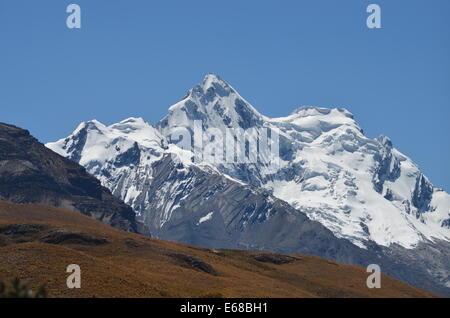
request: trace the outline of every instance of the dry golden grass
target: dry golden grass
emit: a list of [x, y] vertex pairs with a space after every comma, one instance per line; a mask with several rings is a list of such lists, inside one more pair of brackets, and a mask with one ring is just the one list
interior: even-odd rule
[[[434, 297], [430, 293], [417, 289], [383, 274], [381, 289], [367, 289], [366, 284], [367, 273], [363, 268], [341, 264], [314, 256], [297, 255], [295, 261], [280, 265], [255, 260], [253, 256], [263, 253], [246, 251], [214, 250], [154, 239], [117, 230], [80, 214], [47, 206], [31, 205], [21, 205], [0, 201], [0, 228], [14, 224], [43, 224], [49, 226], [44, 231], [22, 243], [10, 242], [0, 247], [0, 280], [8, 280], [12, 277], [18, 277], [34, 288], [44, 283], [50, 297]], [[75, 244], [51, 244], [39, 242], [39, 237], [53, 229], [66, 229], [108, 239], [110, 243], [97, 245]], [[81, 266], [82, 277], [82, 289], [68, 289], [66, 285], [67, 274], [66, 267], [70, 264], [77, 264]], [[212, 267], [212, 274], [204, 272], [195, 265], [190, 267], [183, 260], [187, 255]]]

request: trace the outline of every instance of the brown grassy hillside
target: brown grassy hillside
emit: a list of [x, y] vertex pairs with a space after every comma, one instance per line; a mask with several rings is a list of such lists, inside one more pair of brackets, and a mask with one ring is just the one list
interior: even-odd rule
[[[363, 268], [340, 264], [317, 257], [304, 255], [286, 256], [276, 254], [244, 251], [212, 250], [154, 239], [118, 230], [78, 213], [46, 206], [15, 204], [0, 200], [0, 280], [5, 281], [17, 276], [33, 288], [45, 283], [49, 296], [54, 297], [432, 297], [432, 295], [383, 274], [381, 289], [371, 290], [366, 287], [367, 272]], [[71, 290], [66, 287], [66, 267], [70, 264], [81, 265], [82, 279], [82, 288]]]

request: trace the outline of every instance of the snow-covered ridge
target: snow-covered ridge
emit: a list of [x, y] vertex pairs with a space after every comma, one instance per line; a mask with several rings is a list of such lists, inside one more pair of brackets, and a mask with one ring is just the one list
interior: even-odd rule
[[[191, 165], [189, 152], [183, 151], [170, 141], [171, 132], [181, 127], [193, 130], [194, 121], [201, 121], [203, 128], [255, 128], [258, 133], [264, 128], [274, 129], [280, 136], [280, 153], [282, 163], [278, 171], [270, 171], [263, 165], [209, 165], [195, 164], [199, 169], [221, 173], [229, 179], [258, 188], [270, 190], [273, 194], [327, 227], [337, 236], [347, 239], [363, 248], [369, 240], [385, 247], [395, 243], [410, 249], [425, 240], [450, 240], [450, 195], [440, 189], [435, 188], [412, 160], [394, 148], [392, 141], [384, 136], [374, 139], [367, 138], [351, 113], [343, 108], [328, 108], [308, 106], [300, 107], [287, 117], [269, 118], [261, 114], [251, 105], [230, 85], [214, 74], [208, 74], [202, 83], [190, 90], [187, 97], [170, 107], [168, 115], [153, 127], [140, 118], [130, 118], [107, 127], [96, 120], [80, 124], [71, 135], [54, 143], [46, 144], [49, 148], [83, 165], [116, 195], [125, 200], [139, 213], [145, 213], [151, 201], [161, 199], [146, 197], [145, 189], [147, 185], [156, 181], [151, 168], [167, 155], [175, 155], [181, 158], [182, 165], [178, 169], [187, 169]], [[164, 209], [165, 223], [180, 202], [159, 202]], [[164, 187], [183, 187], [175, 180], [169, 180]]]

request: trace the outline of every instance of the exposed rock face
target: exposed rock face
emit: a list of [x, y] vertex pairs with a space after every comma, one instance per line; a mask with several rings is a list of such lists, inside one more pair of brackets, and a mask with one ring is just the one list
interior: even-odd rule
[[276, 251], [282, 253], [293, 253], [315, 254], [346, 262], [365, 263], [370, 256], [361, 256], [365, 251], [342, 239], [337, 239], [332, 233], [318, 222], [309, 220], [307, 216], [285, 202], [274, 197], [266, 190], [253, 188], [229, 179], [214, 171], [206, 171], [194, 166], [188, 167], [175, 163], [168, 156], [153, 166], [153, 177], [155, 181], [146, 188], [145, 196], [155, 198], [147, 208], [156, 212], [142, 214], [141, 218], [149, 227], [153, 235], [158, 238], [182, 242], [195, 245], [213, 248], [243, 249]]
[[412, 202], [413, 206], [417, 208], [417, 215], [418, 217], [423, 213], [428, 211], [433, 208], [430, 205], [433, 195], [434, 190], [432, 185], [421, 173], [417, 178], [416, 184], [412, 196]]
[[137, 232], [144, 229], [135, 221], [135, 214], [132, 209], [111, 194], [109, 190], [101, 185], [97, 179], [87, 173], [84, 167], [57, 154], [47, 148], [30, 135], [27, 131], [11, 125], [0, 123], [0, 200], [6, 200], [18, 203], [36, 203], [62, 207], [79, 212], [118, 228], [128, 231]]

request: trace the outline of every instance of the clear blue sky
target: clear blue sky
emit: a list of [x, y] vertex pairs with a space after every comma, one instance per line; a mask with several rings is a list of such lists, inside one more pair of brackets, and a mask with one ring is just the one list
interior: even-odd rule
[[[434, 184], [450, 191], [450, 17], [450, 0], [444, 0], [340, 0], [245, 1], [241, 0], [159, 0], [0, 0], [0, 120], [27, 128], [43, 142], [52, 141], [68, 135], [79, 122], [95, 118], [107, 124], [132, 116], [141, 116], [153, 124], [166, 114], [168, 107], [177, 101], [208, 72], [216, 73], [229, 82], [260, 111], [269, 116], [287, 115], [298, 105], [341, 106], [350, 109], [370, 138], [383, 134], [392, 138], [395, 146], [418, 163]], [[366, 6], [375, 2], [382, 7], [382, 30], [369, 30], [366, 26]], [[66, 26], [66, 5], [76, 3], [82, 7], [82, 30], [69, 30]]]

